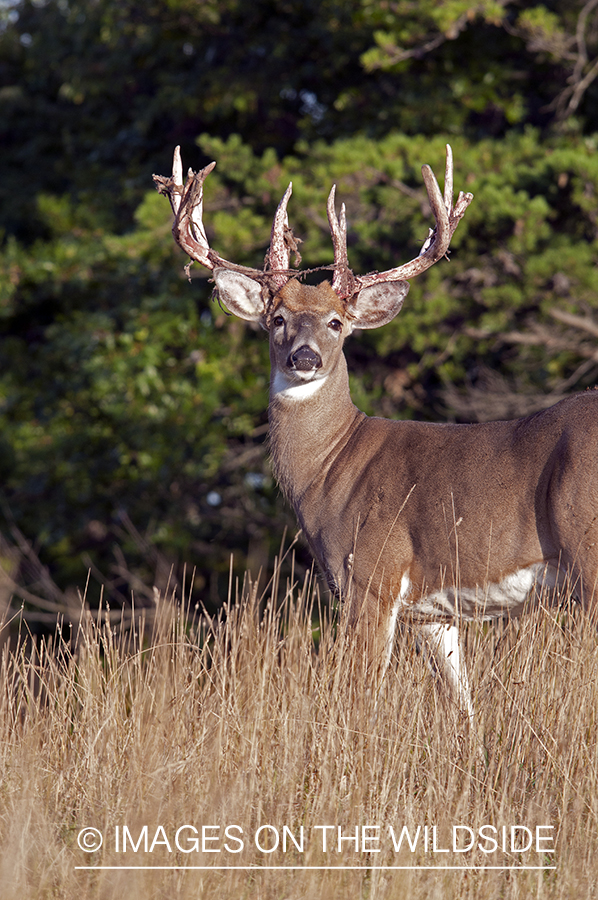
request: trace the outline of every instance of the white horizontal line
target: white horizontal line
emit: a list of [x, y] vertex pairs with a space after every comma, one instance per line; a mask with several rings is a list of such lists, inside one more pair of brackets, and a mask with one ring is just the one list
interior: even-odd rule
[[413, 870], [429, 871], [434, 870], [453, 870], [457, 871], [474, 870], [496, 870], [501, 871], [536, 870], [541, 871], [556, 870], [557, 865], [469, 865], [461, 866], [441, 865], [419, 866], [369, 866], [365, 865], [347, 866], [310, 866], [306, 865], [292, 866], [274, 866], [248, 865], [240, 866], [226, 865], [222, 866], [214, 865], [204, 866], [184, 865], [162, 866], [131, 866], [127, 865], [113, 866], [91, 865], [93, 866], [74, 866], [75, 870], [179, 870], [224, 871], [228, 870], [249, 871], [269, 871], [276, 870], [303, 871], [320, 870], [330, 871], [337, 870], [342, 871], [351, 870], [362, 871]]

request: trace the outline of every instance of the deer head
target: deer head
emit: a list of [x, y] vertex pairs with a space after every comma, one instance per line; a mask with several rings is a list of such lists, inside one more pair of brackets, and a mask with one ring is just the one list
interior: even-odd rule
[[[409, 288], [408, 280], [423, 272], [446, 254], [454, 231], [472, 199], [473, 194], [461, 192], [453, 206], [453, 161], [451, 147], [447, 145], [444, 196], [430, 167], [424, 164], [422, 172], [436, 224], [417, 257], [402, 265], [387, 271], [355, 276], [348, 265], [346, 211], [343, 203], [338, 217], [335, 206], [335, 185], [330, 192], [327, 209], [334, 250], [333, 280], [311, 289], [297, 280], [298, 272], [289, 268], [290, 254], [297, 251], [297, 243], [288, 224], [287, 205], [292, 192], [292, 183], [288, 186], [274, 217], [270, 244], [263, 269], [259, 270], [230, 263], [210, 248], [203, 223], [203, 184], [215, 165], [214, 161], [196, 174], [190, 169], [184, 185], [180, 148], [175, 149], [172, 177], [153, 176], [158, 190], [168, 196], [174, 213], [173, 233], [175, 240], [191, 258], [213, 271], [220, 298], [231, 312], [245, 320], [258, 322], [273, 335], [279, 335], [282, 327], [280, 308], [290, 302], [295, 312], [301, 311], [307, 314], [324, 304], [335, 311], [326, 326], [333, 333], [348, 335], [353, 329], [374, 328], [386, 324], [399, 312]], [[306, 358], [298, 356], [295, 369], [299, 373], [308, 371]]]

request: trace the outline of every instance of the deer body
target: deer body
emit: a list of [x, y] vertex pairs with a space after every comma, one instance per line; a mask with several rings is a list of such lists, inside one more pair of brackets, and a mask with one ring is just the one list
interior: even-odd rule
[[471, 425], [431, 424], [367, 417], [352, 404], [343, 341], [354, 329], [381, 327], [400, 311], [411, 278], [445, 255], [451, 236], [473, 197], [461, 193], [453, 208], [451, 155], [448, 147], [444, 198], [429, 167], [422, 170], [437, 225], [418, 257], [397, 269], [356, 278], [347, 266], [345, 209], [337, 219], [332, 189], [327, 208], [335, 252], [334, 278], [315, 287], [303, 285], [288, 269], [290, 250], [296, 246], [285, 219], [290, 185], [276, 214], [264, 272], [229, 264], [209, 248], [201, 219], [203, 183], [213, 164], [182, 183], [182, 168], [177, 150], [172, 179], [156, 178], [160, 189], [169, 194], [175, 214], [173, 234], [188, 254], [213, 270], [221, 301], [240, 318], [260, 323], [269, 334], [271, 367], [270, 446], [274, 472], [333, 591], [349, 606], [348, 620], [366, 662], [366, 677], [377, 684], [389, 661], [397, 621], [404, 616], [412, 621], [462, 708], [472, 714], [467, 675], [461, 659], [458, 632], [459, 620], [520, 614], [530, 594], [537, 597], [541, 589], [568, 585], [587, 608], [595, 602], [598, 574], [598, 390], [575, 395], [542, 412], [513, 421]]
[[[314, 309], [313, 289], [292, 282], [282, 290], [270, 327], [272, 374], [269, 412], [271, 456], [276, 477], [294, 508], [306, 538], [333, 591], [350, 603], [349, 621], [369, 645], [369, 657], [380, 672], [385, 668], [397, 618], [403, 615], [439, 622], [520, 614], [530, 592], [570, 581], [576, 595], [587, 604], [593, 600], [598, 564], [598, 390], [575, 395], [549, 409], [518, 420], [470, 425], [432, 424], [367, 417], [352, 404], [341, 337], [326, 333], [326, 315], [300, 312]], [[322, 364], [309, 372], [292, 367], [293, 353], [307, 346]], [[332, 305], [327, 316], [341, 317]], [[328, 294], [329, 286], [322, 286], [318, 297]]]
[[[344, 409], [337, 396], [329, 396], [335, 428], [323, 427], [315, 442], [312, 422], [304, 429], [300, 407], [307, 402], [271, 400], [272, 460], [282, 488], [291, 501], [312, 550], [333, 589], [347, 597], [352, 582], [353, 592], [364, 598], [368, 592], [374, 605], [388, 605], [401, 595], [403, 607], [412, 613], [449, 619], [518, 615], [535, 580], [553, 586], [568, 569], [580, 597], [591, 597], [598, 568], [598, 460], [591, 446], [598, 447], [598, 391], [567, 398], [553, 408], [520, 420], [476, 425], [439, 425], [369, 418], [353, 408], [341, 419], [337, 412]], [[275, 432], [285, 429], [293, 434], [293, 446], [279, 447]], [[289, 472], [300, 469], [313, 477], [293, 480]], [[579, 426], [583, 423], [585, 436], [579, 440]]]

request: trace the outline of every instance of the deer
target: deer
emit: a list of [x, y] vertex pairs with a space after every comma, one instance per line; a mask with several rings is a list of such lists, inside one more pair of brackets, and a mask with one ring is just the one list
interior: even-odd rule
[[451, 239], [474, 196], [461, 191], [454, 204], [452, 151], [447, 144], [443, 194], [429, 165], [421, 169], [435, 223], [417, 258], [387, 271], [356, 276], [348, 266], [346, 206], [336, 212], [336, 186], [331, 188], [327, 208], [334, 253], [331, 279], [314, 286], [303, 283], [289, 262], [298, 245], [287, 222], [291, 183], [276, 210], [263, 271], [230, 263], [210, 248], [203, 223], [203, 185], [215, 162], [195, 173], [190, 169], [184, 183], [179, 147], [175, 150], [172, 177], [153, 176], [158, 190], [168, 196], [174, 213], [173, 238], [188, 256], [211, 271], [220, 301], [233, 314], [268, 331], [270, 352], [269, 439], [272, 469], [330, 589], [348, 608], [348, 626], [365, 660], [368, 685], [380, 685], [390, 661], [398, 622], [409, 622], [454, 706], [472, 720], [474, 708], [458, 630], [463, 621], [515, 617], [545, 596], [555, 605], [565, 587], [587, 610], [595, 604], [598, 575], [598, 390], [571, 395], [549, 408], [516, 420], [469, 424], [419, 422], [367, 416], [352, 403], [343, 344], [353, 331], [382, 327], [400, 312], [412, 279], [446, 256]]

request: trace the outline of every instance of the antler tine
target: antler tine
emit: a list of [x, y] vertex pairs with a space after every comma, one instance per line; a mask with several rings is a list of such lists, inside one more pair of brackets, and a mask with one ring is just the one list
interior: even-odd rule
[[[191, 211], [190, 215], [193, 232], [200, 237], [202, 245], [209, 249], [209, 245], [203, 222], [203, 184], [207, 176], [215, 167], [217, 163], [213, 162], [197, 173], [195, 177], [196, 189], [198, 188], [198, 196], [191, 204]], [[193, 175], [192, 171], [190, 168], [188, 177], [190, 182]]]
[[277, 288], [282, 287], [288, 279], [286, 272], [289, 268], [291, 249], [286, 239], [286, 234], [289, 229], [287, 207], [292, 191], [292, 182], [290, 182], [277, 208], [272, 226], [270, 246], [266, 259], [268, 269], [273, 272], [272, 279]]
[[454, 168], [453, 163], [453, 155], [451, 146], [446, 143], [446, 159], [445, 170], [444, 193], [444, 202], [447, 213], [450, 217], [453, 207], [453, 196], [454, 192], [453, 177]]
[[202, 220], [203, 210], [203, 185], [206, 178], [216, 165], [214, 161], [197, 173], [189, 168], [186, 183], [183, 185], [183, 173], [180, 149], [178, 145], [174, 150], [172, 175], [170, 178], [154, 175], [153, 179], [159, 192], [168, 195], [175, 217], [172, 230], [175, 240], [191, 259], [199, 262], [209, 269], [213, 269], [216, 263], [209, 257], [211, 252]]
[[327, 209], [328, 219], [332, 237], [334, 252], [334, 262], [335, 266], [348, 264], [348, 259], [346, 241], [346, 216], [344, 203], [341, 208], [341, 218], [340, 222], [336, 212], [335, 202], [336, 190], [336, 185], [332, 184], [327, 203]]
[[175, 239], [190, 257], [210, 269], [215, 268], [215, 263], [210, 257], [210, 249], [202, 219], [203, 211], [203, 186], [206, 178], [214, 168], [216, 164], [213, 162], [195, 174], [192, 169], [188, 170], [187, 179], [182, 191], [180, 205], [173, 224], [173, 234]]
[[348, 264], [346, 208], [344, 202], [341, 206], [340, 220], [336, 213], [335, 199], [336, 193], [336, 185], [333, 185], [330, 192], [327, 203], [327, 212], [332, 237], [334, 253], [334, 272], [332, 282], [332, 288], [342, 300], [352, 296], [353, 290], [354, 278]]
[[419, 255], [409, 262], [393, 269], [380, 273], [375, 272], [357, 279], [359, 290], [374, 284], [402, 280], [408, 280], [422, 273], [446, 254], [453, 234], [460, 220], [466, 211], [473, 198], [473, 194], [460, 192], [456, 205], [453, 208], [453, 160], [451, 146], [446, 144], [445, 188], [443, 197], [431, 167], [425, 164], [422, 168], [422, 173], [436, 225], [425, 242]]
[[422, 174], [428, 195], [429, 202], [436, 222], [436, 227], [424, 245], [418, 259], [432, 260], [428, 263], [431, 265], [447, 253], [451, 236], [449, 222], [450, 210], [446, 209], [445, 199], [441, 193], [437, 180], [430, 166], [425, 164], [422, 168]]
[[191, 259], [200, 263], [210, 270], [221, 267], [247, 275], [276, 291], [285, 284], [289, 277], [288, 270], [290, 251], [296, 248], [296, 240], [292, 236], [288, 227], [287, 204], [292, 192], [292, 184], [288, 187], [279, 205], [274, 218], [270, 247], [266, 259], [266, 265], [264, 271], [230, 263], [210, 248], [203, 222], [203, 186], [206, 178], [217, 164], [213, 162], [196, 173], [189, 168], [186, 181], [183, 185], [183, 170], [180, 149], [177, 145], [174, 152], [172, 176], [168, 178], [154, 174], [153, 178], [159, 192], [168, 195], [175, 217], [172, 230], [175, 240]]
[[180, 187], [180, 192], [177, 190], [172, 192], [169, 196], [174, 214], [177, 215], [180, 205], [183, 186], [183, 171], [181, 154], [179, 144], [175, 148], [173, 156], [173, 163], [172, 178], [173, 186]]

